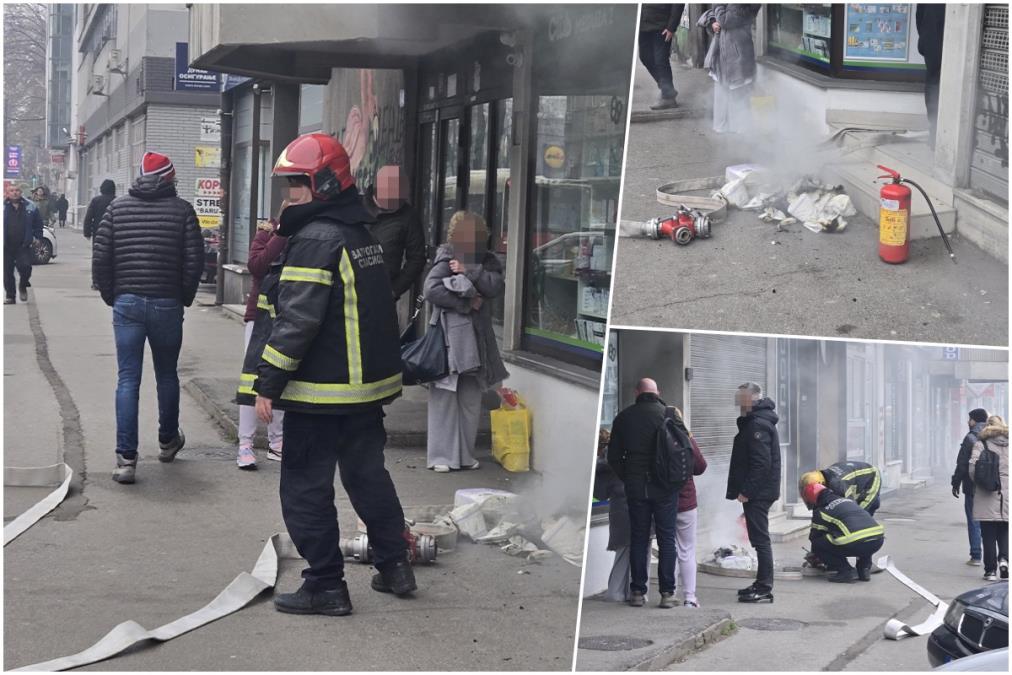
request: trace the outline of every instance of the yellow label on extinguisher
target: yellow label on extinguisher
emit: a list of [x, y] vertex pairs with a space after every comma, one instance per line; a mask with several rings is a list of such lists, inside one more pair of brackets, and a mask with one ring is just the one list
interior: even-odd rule
[[885, 245], [894, 246], [903, 246], [907, 241], [907, 237], [909, 222], [909, 214], [907, 210], [893, 210], [882, 207], [880, 210], [880, 243]]

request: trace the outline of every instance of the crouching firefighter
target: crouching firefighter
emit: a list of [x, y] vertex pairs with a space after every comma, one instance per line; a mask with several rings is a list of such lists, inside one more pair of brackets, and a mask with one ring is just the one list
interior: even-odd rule
[[366, 526], [378, 571], [371, 581], [373, 590], [406, 596], [417, 588], [407, 557], [404, 514], [390, 476], [384, 465], [385, 432], [382, 408], [401, 394], [401, 368], [398, 327], [392, 292], [380, 248], [366, 226], [373, 220], [361, 205], [345, 149], [333, 138], [323, 134], [306, 134], [289, 144], [279, 157], [272, 174], [289, 182], [289, 205], [280, 215], [279, 235], [288, 237], [288, 246], [263, 282], [256, 321], [243, 369], [239, 400], [254, 398], [259, 419], [269, 421], [273, 407], [285, 410], [280, 486], [281, 511], [290, 537], [309, 567], [302, 572], [304, 582], [296, 592], [276, 595], [273, 603], [278, 611], [302, 614], [346, 615], [353, 611], [344, 574], [334, 490], [335, 468], [355, 510]]
[[876, 466], [863, 462], [846, 461], [836, 463], [820, 471], [811, 471], [801, 475], [801, 489], [811, 483], [821, 483], [838, 495], [851, 499], [873, 516], [880, 506], [881, 472]]
[[[810, 534], [812, 553], [820, 559], [833, 574], [828, 577], [829, 582], [850, 583], [857, 580], [870, 581], [873, 554], [880, 550], [884, 542], [884, 528], [873, 519], [871, 515], [853, 500], [841, 496], [822, 483], [811, 483], [804, 488], [802, 495], [804, 502], [813, 512]], [[857, 569], [850, 565], [848, 557], [856, 557]]]

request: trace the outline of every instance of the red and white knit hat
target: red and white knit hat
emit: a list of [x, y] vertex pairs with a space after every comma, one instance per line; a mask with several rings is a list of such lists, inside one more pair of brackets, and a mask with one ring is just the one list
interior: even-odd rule
[[171, 161], [167, 156], [153, 152], [146, 152], [143, 156], [140, 169], [140, 176], [157, 175], [165, 182], [172, 182], [175, 178], [175, 170]]

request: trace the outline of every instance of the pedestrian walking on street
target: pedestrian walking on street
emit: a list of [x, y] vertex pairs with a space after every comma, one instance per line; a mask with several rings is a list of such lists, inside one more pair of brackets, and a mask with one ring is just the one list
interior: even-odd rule
[[[21, 186], [11, 184], [8, 189], [4, 202], [4, 283], [5, 297], [4, 304], [15, 304], [15, 287], [23, 303], [28, 301], [27, 289], [30, 285], [33, 258], [32, 245], [43, 237], [43, 222], [38, 209], [35, 204], [23, 197]], [[15, 285], [15, 269], [19, 277], [17, 287]]]
[[751, 128], [751, 91], [756, 72], [755, 52], [752, 37], [752, 25], [760, 8], [761, 4], [719, 4], [702, 14], [697, 24], [708, 29], [713, 35], [704, 63], [715, 83], [714, 90], [713, 128], [718, 133], [748, 133]]
[[383, 249], [384, 263], [390, 278], [394, 299], [399, 298], [413, 287], [424, 269], [426, 261], [426, 247], [424, 231], [418, 214], [407, 201], [410, 190], [407, 176], [401, 168], [396, 166], [384, 166], [378, 170], [375, 185], [371, 195], [365, 201], [367, 208], [376, 220], [369, 229]]
[[999, 415], [988, 417], [987, 425], [979, 434], [969, 461], [969, 472], [975, 484], [973, 504], [973, 516], [980, 524], [984, 563], [984, 580], [1008, 579], [1008, 517], [1009, 513], [1008, 470], [1008, 426]]
[[129, 484], [135, 481], [138, 453], [138, 406], [145, 342], [150, 345], [156, 379], [159, 416], [159, 461], [172, 462], [185, 443], [185, 436], [179, 425], [179, 404], [180, 392], [177, 363], [182, 343], [184, 308], [191, 305], [195, 297], [204, 263], [203, 241], [195, 211], [191, 204], [177, 196], [175, 170], [170, 159], [160, 153], [148, 152], [143, 156], [138, 177], [127, 194], [113, 200], [105, 210], [94, 234], [93, 249], [93, 277], [104, 302], [113, 308], [113, 322], [118, 364], [118, 383], [116, 393], [116, 469], [112, 477], [119, 483]]
[[805, 472], [800, 478], [800, 490], [812, 483], [824, 484], [834, 493], [854, 500], [872, 516], [880, 506], [881, 472], [877, 467], [865, 462], [853, 461], [844, 461], [835, 463], [820, 471]]
[[433, 266], [424, 283], [424, 298], [434, 306], [430, 326], [441, 324], [447, 347], [448, 376], [429, 384], [427, 452], [427, 467], [437, 472], [480, 468], [474, 452], [484, 393], [497, 388], [509, 375], [502, 361], [493, 328], [490, 301], [504, 294], [504, 275], [500, 259], [488, 249], [489, 230], [483, 218], [472, 212], [458, 211], [451, 217], [447, 232], [447, 242], [437, 249]]
[[[94, 234], [108, 207], [115, 198], [116, 187], [114, 182], [110, 179], [104, 179], [100, 187], [100, 194], [92, 198], [86, 211], [83, 226], [83, 234], [85, 238], [91, 240], [94, 255]], [[93, 276], [92, 283], [92, 290], [99, 290]]]
[[623, 482], [628, 506], [630, 525], [630, 606], [643, 607], [647, 590], [651, 524], [656, 535], [659, 550], [658, 577], [661, 609], [674, 607], [677, 526], [677, 517], [680, 486], [673, 490], [661, 485], [652, 471], [659, 434], [666, 433], [667, 406], [661, 398], [656, 382], [645, 377], [637, 383], [635, 403], [618, 413], [612, 424], [608, 455], [608, 463]]
[[302, 573], [304, 582], [296, 592], [275, 595], [275, 609], [285, 613], [345, 615], [353, 611], [344, 573], [334, 489], [336, 469], [357, 515], [364, 521], [378, 574], [372, 578], [372, 589], [406, 596], [416, 589], [414, 574], [407, 560], [404, 514], [392, 480], [384, 465], [385, 433], [382, 407], [400, 396], [402, 385], [399, 337], [393, 297], [380, 246], [367, 229], [371, 219], [356, 188], [347, 152], [332, 136], [306, 133], [284, 148], [272, 172], [288, 181], [288, 205], [281, 213], [278, 234], [288, 239], [276, 285], [269, 274], [260, 290], [266, 304], [277, 309], [268, 335], [255, 325], [247, 354], [256, 357], [252, 372], [247, 358], [240, 393], [254, 395], [259, 420], [269, 424], [275, 407], [285, 411], [280, 484], [281, 510], [289, 535], [308, 566]]
[[55, 209], [55, 203], [49, 190], [44, 186], [39, 186], [32, 191], [32, 198], [39, 211], [44, 225], [50, 225], [53, 217], [53, 213]]
[[962, 488], [970, 551], [966, 565], [981, 566], [982, 552], [981, 525], [974, 517], [974, 494], [975, 488], [973, 479], [969, 471], [969, 463], [972, 452], [980, 434], [987, 425], [989, 415], [987, 411], [981, 408], [970, 410], [967, 422], [969, 430], [962, 440], [957, 456], [956, 466], [951, 479], [952, 493], [955, 498], [959, 498]]
[[[884, 528], [874, 520], [872, 516], [854, 500], [844, 497], [822, 483], [809, 483], [802, 492], [803, 501], [813, 512], [810, 536], [812, 551], [833, 573], [826, 580], [836, 583], [852, 583], [858, 580], [871, 581], [872, 555], [880, 550], [884, 542]], [[856, 569], [848, 562], [848, 557], [856, 557]]]
[[778, 433], [776, 426], [779, 420], [773, 400], [763, 396], [762, 388], [757, 383], [747, 382], [738, 387], [735, 399], [741, 413], [737, 420], [738, 434], [734, 437], [729, 469], [726, 496], [730, 501], [736, 499], [742, 504], [749, 541], [756, 551], [758, 565], [756, 579], [753, 584], [739, 591], [739, 602], [773, 601], [772, 591], [774, 578], [772, 545], [768, 524], [768, 512], [773, 502], [779, 499], [781, 463]]
[[[247, 267], [251, 276], [251, 285], [244, 316], [244, 355], [248, 350], [255, 324], [259, 320], [267, 325], [262, 329], [268, 334], [276, 311], [261, 292], [263, 281], [287, 245], [287, 238], [277, 234], [278, 221], [273, 219], [270, 223], [258, 228], [248, 254]], [[257, 415], [251, 400], [249, 404], [239, 404], [237, 467], [244, 470], [255, 470], [257, 466], [252, 446], [257, 424]], [[272, 410], [272, 419], [267, 425], [268, 446], [267, 459], [282, 461], [284, 410]], [[280, 267], [274, 271], [274, 277], [280, 276]], [[283, 202], [281, 208], [282, 213], [288, 204]], [[277, 285], [277, 278], [272, 278], [272, 285]]]
[[[677, 572], [683, 596], [683, 606], [697, 609], [700, 605], [696, 593], [697, 564], [696, 549], [698, 514], [696, 489], [694, 480], [691, 476], [679, 492], [676, 523], [676, 538]], [[705, 472], [707, 464], [695, 439], [685, 424], [682, 412], [676, 408], [671, 408], [675, 413], [674, 418], [676, 423], [690, 440], [693, 456], [693, 476], [698, 476]]]
[[674, 86], [671, 64], [671, 52], [673, 39], [681, 20], [685, 4], [642, 4], [640, 10], [638, 49], [639, 58], [655, 81], [660, 91], [660, 97], [657, 103], [650, 106], [650, 110], [663, 110], [677, 107], [677, 91]]
[[56, 201], [56, 205], [59, 227], [65, 229], [67, 212], [69, 208], [69, 203], [65, 194], [61, 193]]
[[[605, 598], [613, 602], [627, 602], [631, 599], [630, 582], [630, 524], [628, 506], [623, 483], [606, 459], [611, 436], [609, 431], [601, 429], [599, 437], [598, 459], [596, 465], [593, 490], [595, 499], [608, 501], [609, 536], [607, 550], [612, 551], [614, 555]], [[650, 542], [648, 538], [645, 556], [649, 556]], [[649, 567], [646, 586], [649, 587]], [[644, 592], [644, 601], [649, 599]]]

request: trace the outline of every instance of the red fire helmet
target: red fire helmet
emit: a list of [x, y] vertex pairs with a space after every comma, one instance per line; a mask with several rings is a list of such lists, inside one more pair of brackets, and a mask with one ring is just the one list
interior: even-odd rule
[[272, 175], [280, 177], [289, 176], [307, 176], [310, 180], [310, 188], [315, 198], [326, 200], [351, 187], [355, 182], [351, 172], [349, 157], [344, 147], [334, 138], [325, 134], [313, 133], [300, 136], [290, 143], [281, 153], [273, 169]]
[[820, 493], [827, 489], [825, 485], [821, 483], [810, 483], [804, 487], [802, 494], [803, 501], [809, 508], [813, 508], [816, 503]]

